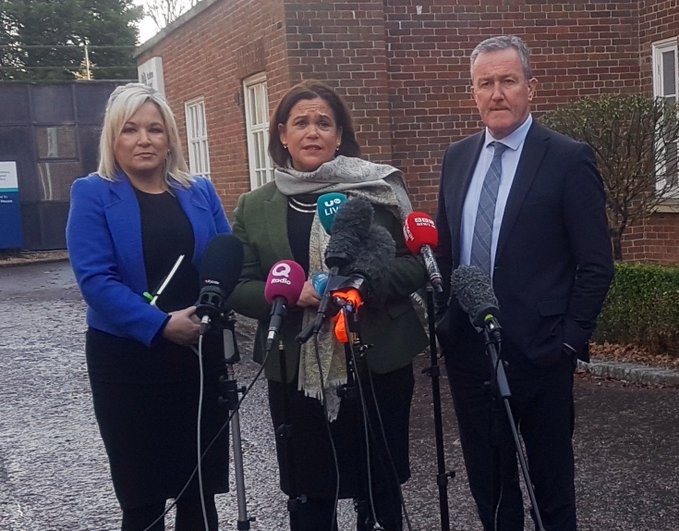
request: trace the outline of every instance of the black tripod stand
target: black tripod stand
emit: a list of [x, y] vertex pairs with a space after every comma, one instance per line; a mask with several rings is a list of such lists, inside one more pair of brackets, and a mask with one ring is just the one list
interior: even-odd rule
[[437, 471], [436, 482], [438, 487], [441, 525], [441, 531], [450, 531], [450, 526], [448, 495], [447, 489], [449, 478], [455, 478], [455, 471], [447, 471], [445, 461], [442, 418], [440, 388], [440, 368], [438, 364], [438, 354], [436, 336], [436, 307], [434, 298], [438, 295], [432, 286], [428, 286], [426, 290], [428, 327], [430, 346], [430, 366], [424, 369], [422, 373], [428, 373], [431, 378], [436, 449], [437, 463]]
[[[365, 464], [365, 472], [360, 482], [367, 494], [367, 500], [362, 496], [362, 504], [367, 503], [367, 507], [361, 507], [361, 502], [356, 506], [358, 518], [363, 518], [366, 530], [370, 525], [371, 531], [380, 531], [384, 529], [378, 521], [373, 497], [370, 456], [369, 433], [373, 433], [374, 440], [379, 440], [370, 425], [364, 389], [361, 382], [369, 381], [366, 354], [369, 346], [362, 342], [359, 329], [358, 311], [361, 304], [361, 297], [358, 290], [354, 290], [354, 294], [348, 292], [349, 297], [345, 299], [341, 294], [338, 298], [340, 309], [340, 319], [344, 322], [343, 337], [337, 337], [344, 344], [347, 376], [347, 382], [337, 391], [339, 395], [354, 401], [360, 416], [357, 423], [363, 428], [364, 436], [363, 442], [359, 444], [359, 471]], [[379, 405], [375, 403], [375, 407], [379, 419]], [[384, 439], [385, 449], [388, 442]]]
[[256, 518], [248, 516], [246, 504], [243, 459], [239, 415], [239, 393], [244, 393], [245, 387], [239, 388], [234, 373], [233, 365], [240, 360], [235, 334], [235, 317], [231, 310], [216, 320], [216, 324], [222, 332], [225, 357], [225, 372], [220, 378], [220, 401], [225, 404], [230, 412], [230, 425], [232, 437], [233, 454], [238, 512], [237, 530], [250, 530], [250, 522]]
[[501, 344], [501, 328], [496, 319], [492, 318], [486, 320], [483, 332], [485, 348], [492, 364], [493, 380], [498, 396], [502, 399], [516, 449], [526, 489], [528, 493], [536, 523], [537, 531], [544, 531], [543, 525], [528, 468], [526, 457], [520, 441], [510, 404], [511, 393], [502, 361], [499, 358], [498, 354]]

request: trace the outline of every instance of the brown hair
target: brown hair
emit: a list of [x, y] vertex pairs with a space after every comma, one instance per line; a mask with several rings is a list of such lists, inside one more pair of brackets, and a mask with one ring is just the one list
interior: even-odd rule
[[337, 127], [342, 129], [342, 139], [337, 155], [342, 155], [355, 157], [360, 156], [360, 147], [356, 139], [353, 123], [348, 107], [339, 94], [329, 86], [317, 80], [305, 80], [295, 85], [286, 92], [272, 113], [269, 126], [269, 140], [268, 151], [270, 156], [279, 167], [287, 166], [289, 159], [289, 154], [280, 141], [279, 124], [286, 124], [291, 110], [300, 100], [308, 100], [318, 98], [323, 99], [333, 110]]

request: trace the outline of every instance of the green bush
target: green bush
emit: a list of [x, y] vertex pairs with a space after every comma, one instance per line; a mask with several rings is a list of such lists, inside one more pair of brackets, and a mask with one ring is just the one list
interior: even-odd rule
[[617, 262], [616, 267], [616, 275], [599, 318], [594, 340], [600, 342], [605, 341], [613, 343], [635, 343], [646, 347], [653, 353], [679, 356], [679, 267]]

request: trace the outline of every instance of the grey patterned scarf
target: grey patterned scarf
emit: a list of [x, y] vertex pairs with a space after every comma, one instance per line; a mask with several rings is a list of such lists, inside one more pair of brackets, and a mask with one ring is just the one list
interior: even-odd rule
[[[361, 197], [373, 203], [387, 207], [403, 222], [412, 209], [401, 171], [389, 165], [373, 163], [356, 157], [339, 156], [311, 172], [302, 172], [289, 168], [275, 169], [275, 182], [282, 194], [289, 196], [314, 193], [345, 192], [352, 197]], [[329, 420], [335, 420], [339, 411], [340, 401], [336, 390], [347, 381], [344, 346], [334, 337], [332, 321], [326, 319], [318, 335], [319, 360], [316, 359], [314, 342], [310, 341], [302, 345], [300, 353], [298, 387], [308, 396], [321, 400], [325, 399]], [[325, 249], [330, 238], [322, 227], [316, 214], [312, 223], [309, 245], [309, 277], [319, 271], [327, 271], [324, 261]], [[316, 308], [306, 308], [303, 317], [303, 327], [316, 317]]]

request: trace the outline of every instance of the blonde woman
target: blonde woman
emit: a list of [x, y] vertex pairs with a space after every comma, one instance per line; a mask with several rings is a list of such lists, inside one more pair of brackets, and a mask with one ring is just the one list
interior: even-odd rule
[[[200, 328], [194, 305], [199, 292], [198, 264], [211, 237], [232, 231], [216, 191], [208, 179], [190, 176], [180, 148], [176, 124], [169, 106], [155, 90], [136, 83], [115, 88], [107, 105], [100, 142], [100, 164], [97, 172], [73, 182], [67, 232], [67, 244], [74, 273], [87, 306], [86, 354], [95, 414], [109, 460], [114, 489], [122, 510], [122, 530], [164, 529], [163, 514], [167, 498], [177, 498], [176, 530], [203, 529], [206, 520], [211, 530], [218, 528], [213, 494], [227, 491], [228, 450], [226, 429], [202, 460], [205, 511], [203, 511], [196, 476], [188, 483], [196, 464], [196, 437], [199, 395], [199, 360], [191, 346], [197, 342]], [[203, 445], [207, 445], [228, 417], [217, 401], [217, 385], [223, 356], [216, 337], [208, 337], [203, 351], [204, 389], [201, 427]], [[161, 296], [151, 305], [149, 300], [183, 254], [184, 258]]]

